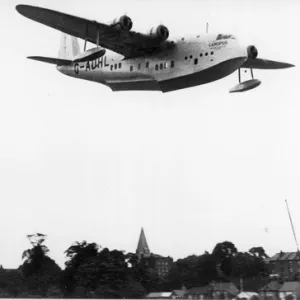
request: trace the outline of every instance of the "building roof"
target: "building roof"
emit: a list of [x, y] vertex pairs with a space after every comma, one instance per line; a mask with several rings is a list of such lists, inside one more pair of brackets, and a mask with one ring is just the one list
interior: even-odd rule
[[208, 294], [210, 286], [209, 288], [208, 284], [207, 286], [199, 287], [194, 287], [188, 290], [187, 292], [188, 296], [190, 294], [198, 294], [196, 295], [204, 294], [202, 295]]
[[237, 297], [237, 298], [242, 299], [242, 298], [249, 299], [253, 296], [258, 296], [258, 294], [254, 292], [242, 292], [238, 294]]
[[300, 282], [296, 281], [293, 281], [289, 282], [285, 282], [282, 287], [281, 286], [280, 292], [289, 292], [294, 291], [300, 286]]
[[170, 298], [172, 294], [172, 292], [152, 292], [148, 294], [147, 294], [146, 298]]
[[266, 291], [279, 291], [281, 289], [282, 285], [283, 284], [281, 284], [276, 281], [271, 281], [271, 282], [261, 288], [259, 291], [265, 292]]
[[143, 228], [142, 227], [139, 239], [138, 244], [136, 251], [136, 254], [141, 255], [149, 256], [150, 255], [150, 251], [148, 245]]
[[300, 260], [300, 253], [298, 252], [280, 252], [276, 254], [268, 259], [269, 262], [275, 261], [279, 261], [294, 260]]
[[211, 283], [211, 287], [212, 287], [214, 291], [226, 291], [230, 293], [231, 294], [236, 296], [239, 292], [239, 291], [235, 285], [231, 282], [213, 282], [215, 283]]
[[177, 295], [179, 297], [183, 297], [185, 295], [187, 291], [185, 290], [173, 290], [173, 293]]

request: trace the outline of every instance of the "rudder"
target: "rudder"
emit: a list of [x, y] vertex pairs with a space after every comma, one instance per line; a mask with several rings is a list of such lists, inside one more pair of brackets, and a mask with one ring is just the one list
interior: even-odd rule
[[80, 54], [80, 49], [79, 45], [78, 40], [76, 37], [63, 33], [62, 33], [61, 37], [59, 54], [59, 58], [61, 59], [68, 60], [72, 60], [77, 56]]

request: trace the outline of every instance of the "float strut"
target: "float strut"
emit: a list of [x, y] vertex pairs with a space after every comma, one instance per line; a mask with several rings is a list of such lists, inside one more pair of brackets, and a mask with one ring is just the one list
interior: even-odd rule
[[240, 67], [238, 70], [238, 75], [239, 83], [241, 83], [241, 76]]
[[250, 69], [251, 73], [252, 79], [254, 79], [253, 73], [253, 69], [252, 68]]

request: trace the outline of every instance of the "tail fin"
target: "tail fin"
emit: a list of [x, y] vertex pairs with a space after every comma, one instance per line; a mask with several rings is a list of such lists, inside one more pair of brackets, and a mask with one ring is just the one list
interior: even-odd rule
[[77, 56], [80, 54], [80, 49], [78, 41], [76, 37], [63, 33], [62, 34], [60, 44], [59, 57], [60, 59], [67, 60], [72, 60]]

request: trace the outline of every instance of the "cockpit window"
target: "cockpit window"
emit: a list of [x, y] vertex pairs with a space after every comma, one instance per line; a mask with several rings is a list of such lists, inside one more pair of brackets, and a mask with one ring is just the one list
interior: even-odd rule
[[226, 34], [219, 34], [216, 39], [216, 40], [227, 39], [236, 39], [235, 36]]

